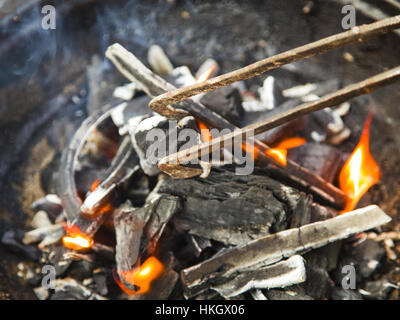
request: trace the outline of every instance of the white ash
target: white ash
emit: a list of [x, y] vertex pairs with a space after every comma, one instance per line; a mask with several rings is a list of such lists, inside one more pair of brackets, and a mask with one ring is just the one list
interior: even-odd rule
[[141, 90], [140, 86], [136, 83], [134, 82], [132, 83], [126, 84], [122, 86], [116, 87], [113, 93], [113, 96], [116, 98], [122, 99], [123, 100], [128, 101], [132, 100], [136, 93], [136, 92]]

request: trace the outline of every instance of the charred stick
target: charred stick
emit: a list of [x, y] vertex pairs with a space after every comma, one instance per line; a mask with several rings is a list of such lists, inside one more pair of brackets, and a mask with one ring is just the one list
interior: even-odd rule
[[266, 267], [255, 270], [243, 272], [237, 276], [219, 285], [215, 285], [210, 288], [216, 291], [225, 298], [229, 298], [234, 297], [251, 289], [262, 289], [281, 288], [301, 283], [306, 281], [306, 270], [304, 260], [301, 256], [295, 255], [288, 259]]
[[[67, 220], [70, 225], [76, 225], [82, 233], [93, 236], [105, 219], [104, 213], [90, 218], [83, 215], [81, 209], [82, 203], [77, 191], [75, 180], [75, 171], [79, 154], [88, 138], [95, 128], [107, 119], [111, 115], [112, 108], [105, 110], [102, 110], [91, 116], [85, 120], [75, 134], [62, 156], [56, 187], [62, 203]], [[106, 173], [106, 177], [103, 184], [106, 188], [100, 193], [101, 197], [96, 196], [100, 194], [94, 191], [94, 195], [100, 204], [104, 204], [108, 196], [119, 182], [119, 179], [125, 180], [135, 171], [135, 166], [131, 167], [135, 157], [129, 149], [129, 146], [126, 142], [118, 155], [119, 161], [114, 163]], [[89, 205], [85, 204], [88, 208], [93, 209], [98, 208], [98, 203], [89, 201]]]
[[167, 105], [179, 102], [197, 94], [208, 92], [233, 83], [237, 81], [248, 79], [287, 64], [325, 52], [329, 50], [358, 42], [361, 42], [378, 35], [387, 33], [392, 30], [400, 28], [400, 15], [399, 15], [368, 24], [354, 27], [348, 31], [343, 32], [299, 47], [262, 60], [237, 70], [210, 79], [205, 81], [171, 91], [163, 94], [153, 99], [149, 104], [152, 109], [161, 109]]
[[[176, 89], [173, 85], [169, 83], [162, 78], [155, 74], [149, 69], [137, 58], [131, 53], [119, 44], [117, 43], [108, 47], [106, 53], [106, 57], [111, 60], [120, 72], [128, 79], [132, 82], [135, 82], [140, 84], [143, 90], [148, 96], [153, 97], [164, 93], [164, 92]], [[184, 118], [184, 117], [189, 115], [186, 111], [174, 108], [168, 105], [159, 108], [152, 109], [156, 112], [169, 118], [178, 119]]]
[[[337, 207], [341, 207], [345, 200], [345, 195], [337, 188], [306, 169], [289, 160], [286, 168], [282, 168], [278, 165], [274, 165], [275, 161], [267, 156], [264, 152], [260, 152], [257, 160], [261, 165], [279, 175], [285, 177], [299, 185], [309, 190]], [[156, 75], [141, 63], [134, 55], [118, 44], [114, 44], [107, 49], [106, 56], [112, 61], [122, 74], [130, 80], [139, 82], [151, 97], [162, 92], [166, 92], [177, 88]], [[221, 116], [212, 111], [199, 102], [195, 102], [190, 98], [177, 104], [177, 106], [189, 112], [192, 116], [206, 124], [210, 128], [237, 130], [240, 129]], [[156, 112], [167, 117], [181, 117], [180, 113], [173, 115], [171, 113], [174, 109], [163, 107], [159, 109], [152, 109]], [[200, 174], [200, 170], [186, 169], [182, 168], [178, 169], [181, 177], [188, 177]], [[270, 148], [261, 141], [255, 140], [256, 146], [262, 150], [266, 150]], [[176, 174], [179, 174], [177, 169]]]
[[140, 168], [138, 157], [132, 147], [131, 141], [129, 136], [126, 136], [122, 142], [117, 154], [112, 161], [111, 165], [106, 171], [104, 180], [100, 183], [98, 187], [89, 194], [84, 201], [80, 209], [85, 214], [91, 215], [94, 214], [106, 204], [110, 195], [116, 187], [124, 182], [135, 172]]
[[[370, 92], [377, 89], [400, 80], [400, 66], [392, 69], [369, 78], [358, 83], [352, 84], [330, 94], [328, 94], [315, 101], [302, 104], [294, 108], [263, 121], [256, 123], [234, 131], [230, 133], [181, 151], [163, 158], [158, 164], [161, 170], [173, 176], [175, 172], [179, 169], [180, 164], [191, 161], [217, 150], [226, 145], [231, 145], [236, 140], [242, 141], [247, 137], [251, 137], [287, 122], [318, 110], [337, 105], [350, 99]], [[265, 154], [266, 148], [256, 140], [254, 145], [261, 151], [260, 154]]]
[[80, 213], [81, 201], [77, 192], [77, 189], [75, 181], [75, 171], [79, 154], [85, 142], [96, 127], [110, 116], [110, 110], [106, 111], [102, 110], [87, 118], [76, 132], [68, 146], [63, 153], [61, 160], [56, 186], [57, 192], [61, 199], [67, 220], [72, 223], [76, 219], [79, 217]]
[[229, 279], [238, 272], [244, 272], [247, 270], [254, 270], [255, 266], [266, 266], [285, 258], [317, 248], [321, 247], [329, 243], [346, 238], [357, 233], [371, 229], [391, 221], [391, 218], [384, 213], [380, 208], [374, 205], [372, 205], [329, 219], [305, 225], [299, 228], [295, 228], [286, 230], [252, 241], [245, 245], [236, 247], [224, 253], [215, 256], [201, 263], [183, 270], [181, 273], [181, 277], [187, 297], [191, 297], [200, 293], [212, 286], [219, 283], [223, 279]]

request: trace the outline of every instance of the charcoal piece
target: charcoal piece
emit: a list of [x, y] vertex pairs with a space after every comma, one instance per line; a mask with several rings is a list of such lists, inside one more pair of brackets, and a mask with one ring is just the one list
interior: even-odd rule
[[60, 276], [64, 274], [70, 266], [72, 264], [72, 260], [68, 258], [67, 258], [65, 254], [69, 251], [68, 249], [62, 246], [55, 246], [49, 253], [45, 262], [46, 264], [50, 264], [54, 266], [55, 268], [56, 276]]
[[323, 178], [326, 182], [332, 183], [337, 176], [341, 167], [344, 163], [344, 159], [342, 153], [337, 149], [329, 145], [306, 142], [304, 145], [288, 150], [288, 158]]
[[313, 203], [311, 207], [311, 223], [328, 219], [332, 218], [338, 215], [339, 213], [335, 210], [329, 207], [323, 206], [322, 206], [316, 203]]
[[336, 242], [332, 243], [320, 248], [314, 250], [305, 254], [304, 257], [306, 260], [308, 265], [314, 268], [319, 268], [327, 270], [329, 272], [337, 268], [340, 253], [342, 245], [341, 240]]
[[121, 104], [111, 110], [110, 115], [115, 125], [118, 127], [119, 133], [122, 136], [129, 132], [129, 123], [130, 119], [137, 117], [142, 117], [151, 114], [151, 110], [148, 105], [150, 98], [146, 96], [138, 97], [133, 100], [133, 101], [121, 103]]
[[65, 233], [64, 229], [62, 225], [54, 224], [56, 225], [51, 225], [31, 230], [31, 231], [26, 232], [22, 240], [23, 244], [29, 244], [41, 241], [45, 239], [46, 237], [50, 237], [56, 241], [60, 240], [61, 238]]
[[203, 250], [212, 246], [211, 241], [208, 239], [203, 238], [198, 236], [193, 235], [189, 235], [189, 242], [194, 250], [196, 258], [197, 257], [199, 257]]
[[268, 298], [263, 294], [262, 290], [258, 289], [254, 289], [256, 290], [252, 290], [251, 289], [250, 294], [254, 300], [268, 300]]
[[114, 214], [114, 221], [116, 236], [116, 258], [117, 268], [119, 272], [128, 271], [132, 269], [136, 262], [139, 255], [140, 241], [143, 234], [143, 229], [149, 218], [149, 212], [144, 208], [136, 208], [132, 207], [129, 201], [128, 201], [119, 208]]
[[[200, 135], [193, 131], [193, 136], [189, 136], [189, 140], [182, 141], [178, 138], [181, 131], [188, 128], [192, 129], [196, 127], [195, 121], [193, 117], [186, 117], [178, 121], [170, 121], [165, 117], [156, 115], [142, 120], [136, 125], [132, 126], [130, 125], [129, 131], [132, 141], [135, 150], [140, 159], [140, 164], [144, 172], [148, 175], [153, 176], [161, 172], [157, 166], [159, 160], [169, 154], [179, 151], [181, 147], [187, 148], [200, 142]], [[182, 138], [188, 138], [186, 136]]]
[[344, 289], [341, 287], [339, 287], [335, 286], [332, 291], [331, 295], [331, 299], [336, 300], [363, 300], [362, 296], [361, 295], [358, 291], [349, 289]]
[[[303, 129], [306, 123], [306, 117], [301, 117], [299, 118], [279, 126], [266, 131], [256, 136], [258, 140], [264, 141], [268, 145], [272, 145], [278, 142], [287, 137], [291, 137], [297, 132]], [[283, 112], [293, 108], [299, 104], [300, 104], [300, 100], [290, 100], [275, 108], [267, 112], [246, 112], [243, 117], [240, 123], [241, 127], [248, 125], [261, 121], [265, 120], [274, 116], [281, 112]]]
[[32, 245], [25, 245], [22, 243], [22, 239], [26, 233], [22, 230], [16, 229], [10, 229], [3, 234], [1, 238], [1, 243], [9, 250], [19, 254], [22, 254], [29, 259], [36, 261], [38, 261], [40, 257], [40, 250], [36, 246]]
[[122, 207], [120, 207], [114, 215], [114, 221], [116, 233], [116, 259], [118, 271], [129, 271], [134, 267], [140, 256], [143, 252], [151, 253], [153, 252], [166, 224], [175, 213], [180, 210], [180, 201], [177, 197], [166, 195], [160, 195], [151, 197], [144, 207], [140, 208], [133, 208], [128, 200]]
[[226, 298], [229, 298], [237, 296], [251, 289], [259, 289], [280, 288], [304, 282], [306, 279], [306, 270], [303, 258], [297, 254], [287, 260], [256, 270], [242, 272], [229, 279], [225, 279], [225, 283], [214, 285], [210, 288], [216, 291], [222, 296]]
[[301, 197], [295, 209], [292, 213], [291, 223], [290, 224], [290, 228], [296, 228], [307, 224], [311, 222], [311, 214], [313, 202], [312, 201], [312, 196], [308, 195], [303, 194], [305, 193], [300, 193]]
[[285, 289], [276, 289], [264, 290], [266, 297], [270, 300], [287, 300], [285, 301], [294, 300], [314, 300], [313, 298], [305, 293], [304, 294], [304, 289], [300, 288], [289, 288]]
[[218, 254], [198, 264], [181, 271], [181, 279], [185, 289], [186, 296], [193, 296], [207, 290], [210, 286], [221, 278], [225, 278], [237, 272], [253, 269], [257, 266], [265, 266], [276, 262], [286, 257], [302, 252], [306, 252], [345, 238], [363, 231], [368, 230], [388, 222], [391, 220], [379, 207], [371, 205], [327, 220], [313, 223], [297, 228], [285, 230], [250, 242], [245, 245], [235, 247]]
[[163, 232], [165, 227], [169, 221], [175, 214], [181, 210], [181, 202], [179, 198], [174, 196], [166, 195], [160, 195], [157, 197], [151, 196], [147, 204], [150, 217], [146, 225], [144, 230], [146, 238], [142, 240], [141, 246], [142, 252], [146, 250], [152, 252], [155, 248], [159, 239]]
[[307, 272], [306, 270], [307, 277], [307, 281], [301, 285], [305, 288], [306, 294], [317, 300], [330, 297], [334, 287], [334, 283], [325, 269], [311, 267], [307, 265]]
[[95, 293], [74, 279], [70, 278], [66, 278], [62, 279], [56, 279], [54, 282], [55, 286], [54, 293], [51, 295], [50, 300], [105, 300], [105, 298]]
[[63, 209], [62, 205], [61, 200], [57, 195], [53, 194], [48, 194], [48, 195], [33, 202], [31, 206], [33, 210], [38, 211], [42, 210], [45, 211], [53, 222], [62, 211]]
[[170, 296], [174, 289], [179, 277], [178, 273], [171, 269], [167, 269], [160, 277], [152, 281], [151, 286], [149, 292], [142, 294], [135, 295], [131, 296], [133, 300], [166, 300]]
[[93, 277], [95, 284], [96, 290], [100, 295], [104, 296], [108, 294], [107, 277], [107, 273], [100, 269], [97, 269], [93, 271]]
[[361, 281], [364, 278], [368, 278], [376, 271], [385, 255], [385, 250], [383, 246], [379, 243], [371, 239], [367, 239], [361, 242], [357, 242], [344, 246], [344, 256], [339, 263], [342, 265], [353, 265], [355, 268], [357, 277], [357, 281]]
[[367, 281], [365, 282], [359, 290], [359, 291], [366, 299], [370, 299], [383, 300], [387, 299], [390, 293], [393, 289], [397, 287], [397, 286], [391, 283], [386, 279], [377, 279], [379, 280]]
[[180, 196], [183, 200], [183, 210], [175, 216], [174, 223], [178, 229], [187, 230], [192, 234], [221, 242], [228, 245], [237, 245], [244, 244], [251, 240], [285, 229], [288, 225], [289, 218], [288, 214], [304, 207], [303, 200], [304, 196], [297, 191], [265, 176], [250, 175], [246, 176], [240, 176], [222, 170], [214, 170], [206, 180], [202, 179], [172, 180], [165, 181], [160, 187], [159, 192]]
[[262, 87], [261, 87], [257, 90], [261, 101], [264, 108], [268, 110], [273, 109], [283, 103], [285, 99], [282, 94], [282, 90], [279, 85], [277, 85], [275, 77], [269, 76], [264, 79]]
[[237, 88], [230, 86], [226, 86], [205, 94], [204, 94], [200, 100], [200, 102], [211, 110], [215, 112], [234, 124], [238, 124], [239, 121], [244, 114], [244, 110], [242, 106], [241, 96]]
[[125, 136], [122, 141], [118, 149], [118, 151], [104, 175], [99, 181], [99, 185], [95, 189], [88, 192], [86, 198], [81, 206], [81, 210], [83, 214], [92, 215], [96, 215], [99, 211], [110, 203], [110, 198], [116, 188], [117, 188], [130, 178], [134, 173], [140, 169], [139, 160], [134, 150], [133, 150], [129, 136]]
[[83, 260], [75, 261], [74, 261], [68, 271], [68, 276], [73, 278], [78, 281], [82, 281], [85, 279], [91, 278], [93, 272], [94, 266], [92, 262], [81, 259]]

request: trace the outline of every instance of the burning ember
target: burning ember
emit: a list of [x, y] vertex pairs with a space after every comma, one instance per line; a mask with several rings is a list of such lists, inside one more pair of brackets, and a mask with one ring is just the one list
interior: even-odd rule
[[140, 288], [136, 291], [131, 290], [124, 285], [119, 279], [115, 279], [118, 284], [124, 292], [131, 295], [138, 294], [142, 294], [148, 292], [150, 289], [151, 282], [157, 278], [162, 274], [164, 270], [164, 266], [158, 259], [153, 256], [151, 256], [138, 268], [133, 269], [129, 271], [122, 271], [118, 272], [119, 276], [127, 283], [138, 287]]
[[94, 242], [92, 238], [87, 235], [83, 234], [76, 226], [71, 226], [73, 227], [65, 227], [66, 232], [67, 230], [67, 235], [65, 235], [62, 239], [62, 241], [63, 245], [69, 249], [79, 251], [87, 250], [91, 248], [93, 246]]
[[362, 196], [366, 193], [368, 189], [379, 181], [381, 174], [380, 169], [370, 152], [369, 144], [370, 132], [370, 126], [372, 118], [372, 113], [369, 113], [362, 132], [360, 140], [354, 151], [348, 159], [342, 169], [339, 176], [339, 185], [341, 190], [346, 194], [347, 198], [345, 208], [342, 213], [353, 210]]
[[272, 148], [266, 151], [266, 154], [275, 160], [279, 163], [284, 166], [286, 166], [287, 162], [287, 150], [290, 149], [298, 147], [304, 144], [307, 141], [303, 138], [299, 137], [294, 137], [283, 140], [274, 148]]
[[212, 140], [212, 137], [210, 131], [206, 125], [202, 122], [201, 121], [197, 121], [198, 126], [200, 130], [201, 134], [202, 141], [207, 142]]

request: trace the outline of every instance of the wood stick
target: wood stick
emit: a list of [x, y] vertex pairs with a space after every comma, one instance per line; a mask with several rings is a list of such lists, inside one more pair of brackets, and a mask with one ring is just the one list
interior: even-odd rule
[[[253, 136], [297, 118], [316, 111], [342, 103], [354, 97], [362, 95], [392, 83], [400, 80], [400, 66], [392, 69], [369, 78], [358, 83], [352, 84], [330, 94], [328, 94], [315, 101], [302, 104], [292, 109], [265, 120], [234, 131], [230, 133], [181, 151], [161, 159], [159, 163], [159, 168], [163, 171], [173, 176], [180, 167], [181, 163], [192, 161], [219, 149], [225, 145], [230, 145], [236, 140], [244, 141], [248, 137], [253, 137]], [[263, 154], [267, 150], [256, 141], [255, 145]]]
[[[266, 155], [265, 150], [270, 149], [267, 145], [257, 139], [255, 142], [256, 146], [262, 150], [259, 154], [257, 161], [265, 170], [277, 175], [288, 179], [300, 187], [304, 188], [318, 196], [337, 208], [342, 208], [345, 201], [345, 196], [342, 191], [308, 170], [288, 159], [287, 168], [283, 168], [272, 159]], [[106, 55], [115, 65], [122, 74], [130, 80], [139, 82], [151, 97], [161, 92], [165, 92], [176, 89], [173, 85], [167, 82], [156, 75], [146, 67], [131, 53], [119, 44], [114, 44], [106, 50]], [[190, 99], [181, 102], [176, 106], [187, 111], [198, 120], [202, 121], [210, 128], [216, 128], [220, 130], [227, 128], [233, 131], [234, 130], [240, 129], [221, 116], [215, 113], [200, 103]], [[152, 109], [156, 112], [167, 117], [178, 118], [182, 116], [181, 112], [173, 113], [177, 109], [161, 107], [160, 109]], [[182, 178], [189, 177], [200, 174], [201, 170], [186, 169], [182, 167], [174, 172], [179, 173]]]
[[266, 266], [285, 258], [317, 248], [324, 246], [329, 243], [346, 238], [357, 233], [368, 230], [389, 222], [392, 219], [384, 213], [377, 205], [372, 205], [329, 219], [305, 225], [299, 228], [288, 229], [250, 242], [243, 246], [239, 246], [219, 255], [213, 257], [192, 267], [182, 270], [181, 275], [182, 282], [187, 296], [193, 296], [206, 290], [215, 283], [219, 282], [221, 278], [228, 278], [232, 276], [237, 272], [253, 269], [257, 266]]
[[295, 255], [288, 259], [266, 267], [256, 270], [248, 271], [241, 273], [237, 276], [219, 285], [214, 285], [211, 289], [216, 291], [225, 298], [229, 298], [234, 297], [251, 289], [262, 289], [281, 288], [301, 283], [306, 281], [306, 270], [304, 260], [301, 256]]
[[400, 15], [399, 15], [368, 24], [354, 27], [349, 30], [287, 51], [265, 59], [231, 72], [209, 79], [205, 81], [181, 88], [165, 93], [153, 99], [149, 105], [153, 110], [162, 108], [170, 104], [181, 101], [197, 94], [208, 92], [233, 83], [237, 81], [248, 79], [287, 64], [322, 53], [332, 49], [357, 42], [361, 42], [378, 35], [383, 34], [395, 29], [400, 28]]

